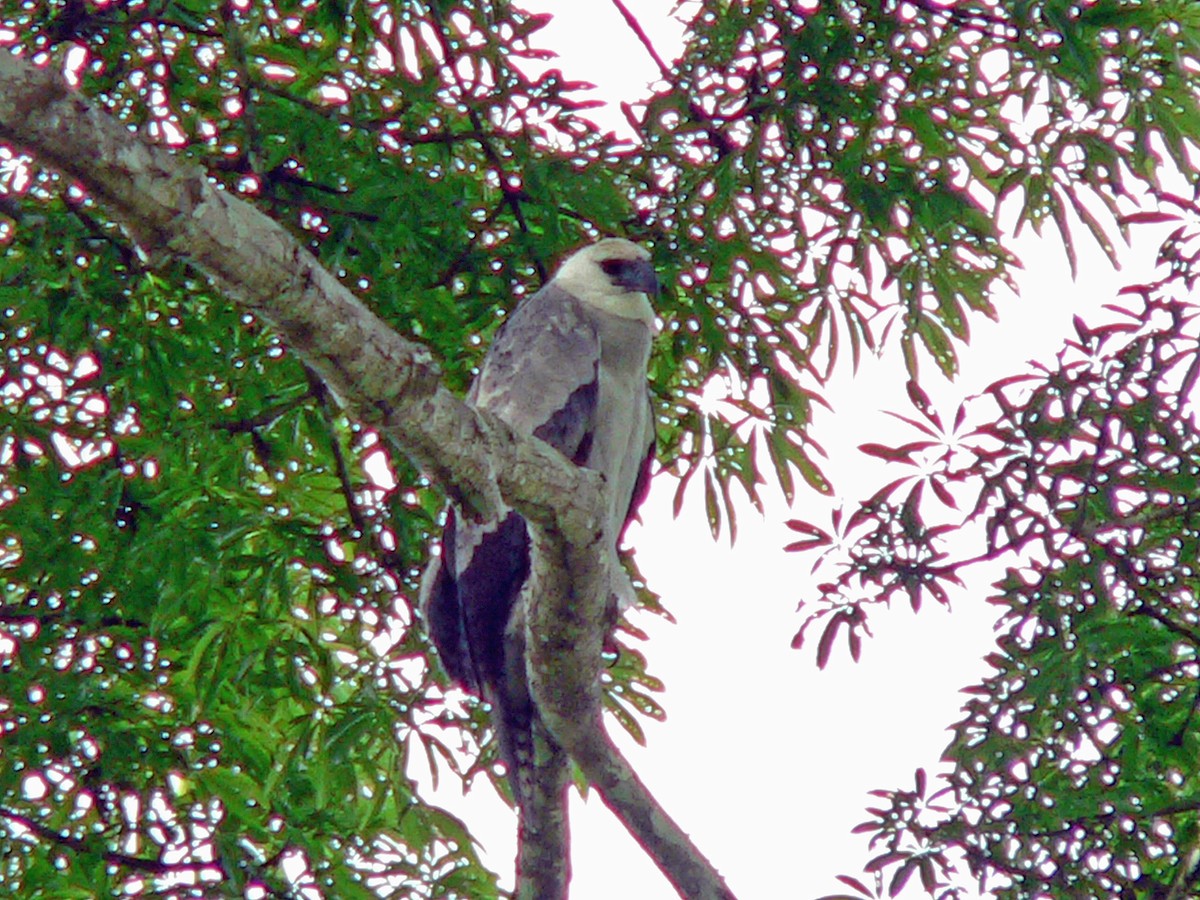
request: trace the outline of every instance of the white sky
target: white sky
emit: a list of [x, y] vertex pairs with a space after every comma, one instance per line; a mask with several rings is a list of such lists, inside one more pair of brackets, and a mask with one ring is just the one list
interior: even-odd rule
[[[935, 769], [964, 699], [959, 690], [984, 675], [995, 610], [983, 602], [998, 571], [980, 572], [950, 613], [933, 604], [915, 616], [906, 607], [876, 612], [858, 665], [840, 646], [826, 670], [816, 669], [811, 648], [794, 652], [789, 642], [801, 622], [796, 603], [814, 597], [811, 559], [781, 551], [795, 536], [781, 524], [792, 515], [826, 525], [831, 500], [803, 493], [791, 511], [777, 495], [762, 518], [747, 506], [740, 514], [737, 547], [711, 540], [699, 497], [694, 497], [678, 520], [670, 514], [675, 482], [660, 477], [630, 537], [643, 573], [679, 622], [674, 626], [646, 614], [636, 620], [652, 637], [644, 647], [652, 672], [665, 680], [666, 724], [644, 722], [649, 746], [637, 747], [615, 724], [611, 730], [651, 790], [725, 876], [740, 898], [814, 897], [846, 890], [834, 878], [842, 873], [865, 879], [866, 841], [849, 830], [865, 819], [871, 788], [911, 787], [914, 768]], [[1071, 316], [1110, 302], [1121, 284], [1147, 277], [1158, 241], [1146, 238], [1116, 275], [1099, 251], [1080, 240], [1080, 281], [1073, 283], [1052, 228], [1045, 243], [1027, 234], [1013, 244], [1025, 261], [1021, 299], [998, 295], [1002, 323], [971, 319], [973, 340], [954, 384], [930, 375], [924, 386], [942, 411], [1033, 358], [1049, 361], [1069, 332]], [[606, 128], [623, 128], [617, 101], [639, 99], [657, 70], [610, 2], [573, 3], [568, 0], [523, 0], [524, 8], [561, 15], [538, 37], [561, 56], [550, 63], [570, 78], [592, 81], [613, 106], [590, 114]], [[899, 353], [840, 372], [828, 394], [836, 412], [819, 411], [812, 433], [831, 455], [825, 470], [849, 504], [882, 485], [882, 464], [855, 451], [858, 444], [902, 435], [883, 409], [907, 410]], [[595, 796], [572, 803], [572, 900], [669, 900], [676, 893]], [[463, 818], [485, 845], [486, 863], [511, 879], [515, 845], [515, 815], [483, 784], [466, 798], [447, 780], [435, 799]], [[665, 59], [674, 57], [683, 26], [667, 18], [675, 0], [627, 0]]]

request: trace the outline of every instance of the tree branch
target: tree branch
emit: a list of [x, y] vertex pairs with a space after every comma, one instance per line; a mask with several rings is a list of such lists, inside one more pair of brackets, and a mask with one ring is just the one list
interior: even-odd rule
[[[554, 739], [568, 752], [606, 803], [681, 895], [696, 900], [728, 900], [734, 896], [718, 872], [655, 799], [607, 734], [603, 724], [598, 662], [611, 615], [608, 602], [594, 603], [596, 597], [606, 598], [611, 579], [603, 561], [611, 557], [594, 552], [598, 549], [565, 541], [546, 528], [535, 530], [533, 589], [528, 600], [527, 661], [531, 691], [540, 714]], [[537, 627], [543, 622], [554, 622], [553, 628]]]
[[30, 817], [0, 806], [0, 817], [24, 829], [41, 840], [50, 842], [76, 853], [95, 853], [103, 857], [106, 862], [140, 872], [161, 876], [191, 872], [197, 873], [217, 871], [228, 877], [225, 865], [221, 861], [195, 863], [182, 861], [174, 863], [107, 850], [94, 842], [78, 838], [50, 827]]
[[186, 260], [208, 276], [229, 299], [269, 323], [295, 353], [323, 379], [360, 422], [380, 430], [470, 515], [493, 516], [502, 498], [527, 519], [535, 542], [534, 575], [525, 628], [530, 685], [554, 743], [566, 749], [680, 892], [695, 899], [732, 897], [717, 873], [650, 796], [603, 732], [599, 674], [610, 578], [600, 476], [572, 465], [541, 441], [515, 437], [506, 425], [469, 407], [446, 389], [428, 349], [395, 333], [320, 265], [286, 230], [251, 205], [217, 188], [200, 168], [130, 133], [126, 127], [65, 86], [58, 74], [0, 52], [0, 139], [15, 142], [80, 183], [130, 232], [143, 256]]
[[[710, 141], [717, 153], [720, 159], [734, 152], [736, 148], [730, 139], [697, 101], [693, 100], [688, 103], [688, 110], [694, 120], [704, 128]], [[655, 64], [664, 80], [670, 82], [674, 76], [672, 70], [657, 52], [641, 24], [621, 0], [611, 0], [630, 29], [642, 44]], [[639, 125], [631, 120], [631, 124], [637, 129]]]
[[672, 73], [670, 68], [657, 52], [641, 24], [621, 0], [612, 0], [628, 26], [644, 47], [664, 79], [670, 79]]
[[505, 426], [485, 421], [443, 386], [429, 350], [394, 333], [318, 263], [290, 234], [254, 207], [231, 196], [208, 181], [202, 170], [130, 134], [122, 125], [68, 89], [54, 73], [0, 53], [0, 137], [29, 148], [42, 160], [82, 183], [131, 234], [143, 257], [185, 259], [205, 274], [234, 302], [269, 322], [354, 412], [360, 421], [379, 428], [470, 510], [487, 515], [500, 500], [488, 470], [488, 455], [497, 455], [522, 473], [549, 467], [573, 489], [580, 477], [551, 452], [533, 442], [515, 442]]

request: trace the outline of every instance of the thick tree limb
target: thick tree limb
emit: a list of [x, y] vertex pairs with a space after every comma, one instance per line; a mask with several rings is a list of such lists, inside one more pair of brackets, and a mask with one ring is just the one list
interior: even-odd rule
[[609, 605], [593, 603], [593, 598], [603, 597], [609, 583], [596, 555], [553, 534], [551, 527], [535, 531], [535, 575], [540, 588], [530, 600], [528, 616], [535, 622], [554, 621], [554, 628], [529, 629], [526, 654], [531, 689], [540, 715], [553, 736], [569, 754], [612, 810], [683, 897], [705, 900], [728, 900], [734, 896], [721, 877], [678, 825], [655, 800], [606, 733], [602, 720], [602, 703], [596, 665], [608, 626]]
[[[506, 764], [516, 764], [508, 776], [518, 803], [518, 852], [516, 864], [516, 900], [565, 900], [569, 895], [570, 865], [567, 791], [570, 781], [570, 758], [549, 733], [535, 709], [526, 728], [511, 720], [496, 723], [497, 730], [518, 726], [520, 731], [498, 736], [502, 743], [507, 742], [513, 757], [506, 756]], [[494, 709], [529, 710], [533, 708], [526, 662], [526, 612], [528, 604], [523, 601], [516, 604], [505, 632], [506, 676], [495, 689], [505, 691], [506, 696], [485, 695]], [[530, 578], [523, 596], [528, 597], [529, 586], [536, 582]]]
[[[79, 181], [133, 237], [144, 255], [183, 258], [205, 273], [230, 300], [268, 322], [294, 352], [319, 374], [358, 420], [380, 430], [466, 509], [481, 515], [492, 515], [501, 497], [530, 521], [536, 549], [526, 632], [531, 690], [551, 736], [577, 763], [683, 896], [712, 899], [732, 896], [718, 874], [649, 795], [603, 732], [598, 676], [609, 581], [601, 548], [612, 544], [603, 533], [604, 514], [598, 475], [576, 468], [540, 441], [515, 438], [505, 425], [480, 415], [444, 388], [429, 350], [396, 334], [321, 266], [287, 231], [251, 205], [217, 188], [200, 168], [144, 140], [66, 86], [59, 74], [0, 52], [0, 138], [29, 149], [37, 158]], [[565, 843], [565, 822], [528, 823], [529, 828]], [[544, 766], [543, 792], [561, 791], [562, 765]]]

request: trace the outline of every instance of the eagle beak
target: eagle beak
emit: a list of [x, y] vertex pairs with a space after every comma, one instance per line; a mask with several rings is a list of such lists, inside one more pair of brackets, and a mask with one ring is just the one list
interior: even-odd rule
[[660, 285], [651, 261], [647, 260], [633, 260], [623, 265], [614, 283], [628, 291], [637, 291], [644, 292], [650, 298], [656, 297], [660, 291]]

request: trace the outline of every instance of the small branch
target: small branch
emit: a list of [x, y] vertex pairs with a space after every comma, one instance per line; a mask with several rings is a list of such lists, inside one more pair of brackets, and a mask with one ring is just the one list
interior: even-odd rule
[[[263, 177], [272, 184], [277, 184], [298, 187], [333, 196], [344, 197], [350, 193], [347, 189], [316, 182], [299, 175], [280, 164], [264, 173]], [[359, 214], [360, 218], [369, 221], [378, 221], [379, 216], [368, 214]]]
[[[693, 119], [703, 127], [719, 158], [723, 158], [733, 153], [737, 149], [727, 135], [721, 131], [717, 124], [694, 99], [688, 99], [688, 110]], [[612, 0], [627, 24], [645, 48], [658, 68], [664, 80], [671, 82], [675, 74], [657, 53], [641, 25], [621, 0]]]
[[165, 863], [160, 860], [134, 856], [114, 851], [97, 848], [87, 841], [53, 829], [27, 816], [5, 807], [0, 807], [0, 816], [28, 831], [37, 837], [77, 853], [98, 853], [111, 864], [155, 875], [169, 875], [187, 872], [220, 871], [224, 877], [228, 877], [223, 864], [219, 862], [191, 863], [187, 862]]
[[[455, 257], [444, 271], [430, 286], [435, 287], [450, 287], [453, 280], [465, 267], [467, 261], [477, 249], [476, 238], [471, 238], [461, 252]], [[481, 233], [496, 222], [505, 205], [503, 198], [492, 210], [481, 224], [482, 226], [477, 233]]]
[[296, 408], [303, 405], [316, 395], [311, 388], [305, 394], [263, 410], [251, 417], [227, 422], [218, 422], [213, 424], [212, 428], [234, 434], [249, 433], [271, 425], [284, 415]]
[[1018, 26], [1007, 20], [992, 16], [984, 12], [961, 9], [953, 5], [943, 5], [933, 0], [908, 0], [916, 7], [932, 16], [938, 16], [954, 22], [960, 27], [974, 29], [1001, 40], [1014, 41], [1020, 38], [1021, 32]]
[[103, 628], [128, 628], [132, 630], [144, 630], [148, 628], [149, 623], [143, 620], [113, 615], [100, 617], [92, 622], [77, 618], [69, 618], [64, 610], [36, 612], [18, 607], [0, 606], [0, 623], [21, 623], [36, 622], [39, 628], [44, 627], [48, 624], [61, 624], [68, 627], [80, 629]]
[[1175, 876], [1166, 895], [1165, 900], [1183, 900], [1190, 896], [1194, 896], [1192, 889], [1198, 880], [1200, 864], [1200, 838], [1195, 838], [1187, 849], [1186, 853], [1180, 854], [1180, 863]]
[[68, 200], [68, 207], [73, 215], [95, 239], [110, 245], [118, 252], [125, 267], [131, 271], [136, 271], [140, 266], [132, 249], [126, 242], [119, 240], [116, 234], [105, 230], [101, 224], [85, 212], [81, 205], [72, 203]]
[[316, 373], [305, 367], [313, 392], [318, 398], [323, 420], [326, 427], [341, 492], [352, 527], [360, 537], [368, 537], [378, 556], [378, 563], [392, 575], [397, 584], [403, 584], [405, 579], [403, 555], [397, 546], [386, 548], [381, 539], [381, 533], [373, 527], [355, 493], [349, 464], [338, 437], [328, 392]]
[[1192, 359], [1186, 371], [1181, 383], [1177, 396], [1183, 401], [1192, 396], [1198, 379], [1200, 376], [1200, 350], [1194, 347], [1191, 351]]
[[[370, 527], [356, 498], [349, 468], [338, 437], [332, 413], [329, 408], [327, 393], [322, 390], [319, 404], [323, 420], [327, 429], [331, 452], [334, 458], [335, 468], [343, 498], [352, 526], [361, 537], [369, 534]], [[310, 389], [317, 389], [320, 384], [318, 376], [306, 367], [306, 373], [310, 380]]]
[[282, 186], [344, 198], [350, 194], [347, 190], [313, 181], [302, 177], [282, 163], [265, 172], [256, 172], [247, 153], [242, 153], [232, 157], [219, 157], [208, 161], [209, 168], [214, 171], [255, 177], [262, 183], [261, 195], [271, 202], [273, 210], [283, 205], [312, 207], [330, 216], [338, 216], [365, 222], [378, 222], [380, 217], [376, 214], [331, 205], [327, 202], [316, 203], [296, 190], [290, 192], [291, 196], [279, 196], [274, 187]]
[[255, 78], [253, 83], [256, 90], [295, 104], [312, 113], [363, 132], [374, 134], [383, 132], [399, 141], [413, 145], [430, 144], [440, 144], [448, 146], [468, 142], [481, 142], [501, 135], [473, 129], [464, 131], [425, 131], [417, 132], [395, 128], [398, 119], [392, 117], [377, 119], [366, 119], [343, 115], [332, 105], [324, 104], [296, 95], [284, 87], [263, 78]]
[[680, 894], [689, 900], [732, 900], [735, 896], [718, 873], [682, 829], [653, 797], [630, 764], [602, 730], [603, 725], [596, 725], [593, 739], [587, 748], [575, 747], [571, 753], [587, 778], [597, 788], [604, 803], [613, 811]]
[[664, 79], [669, 80], [672, 74], [670, 68], [658, 54], [648, 36], [637, 19], [632, 14], [621, 0], [612, 0], [628, 26], [646, 49], [649, 55], [656, 65]]
[[1146, 603], [1142, 602], [1140, 606], [1129, 610], [1131, 615], [1144, 615], [1159, 623], [1168, 631], [1177, 635], [1194, 648], [1200, 650], [1200, 632], [1179, 623], [1175, 621], [1165, 614]]
[[240, 28], [231, 18], [232, 12], [226, 7], [223, 11], [224, 24], [223, 39], [229, 56], [238, 75], [237, 91], [242, 108], [240, 118], [243, 128], [245, 143], [240, 152], [247, 160], [252, 170], [258, 170], [261, 157], [255, 102], [252, 92], [251, 77]]
[[[458, 57], [448, 39], [445, 20], [436, 4], [429, 4], [429, 11], [437, 26], [436, 32], [444, 58], [444, 64], [462, 95], [462, 101], [467, 107], [468, 116], [476, 132], [482, 135], [485, 131], [482, 120], [474, 106], [465, 103], [471, 95], [471, 90], [464, 82], [457, 63]], [[509, 207], [521, 233], [526, 235], [531, 232], [521, 203], [528, 198], [524, 191], [510, 185], [504, 162], [489, 139], [481, 138], [479, 144], [486, 158], [496, 171], [502, 196]], [[538, 273], [539, 281], [544, 283], [549, 276], [541, 259], [535, 259], [534, 263]]]

